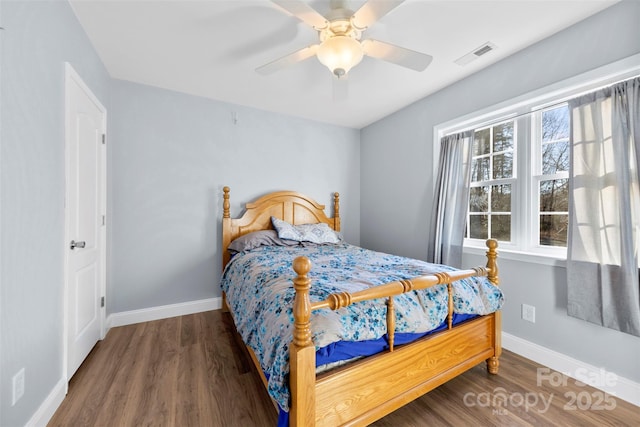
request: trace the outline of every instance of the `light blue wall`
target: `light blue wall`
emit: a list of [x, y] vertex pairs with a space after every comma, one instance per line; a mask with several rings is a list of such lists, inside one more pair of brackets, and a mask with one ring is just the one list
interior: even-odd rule
[[241, 205], [271, 191], [292, 190], [311, 195], [332, 210], [332, 192], [341, 193], [341, 213], [344, 236], [350, 242], [358, 244], [360, 240], [360, 134], [358, 130], [329, 125], [116, 80], [111, 84], [111, 107], [108, 138], [112, 156], [111, 274], [108, 295], [108, 313], [119, 312], [220, 296], [222, 187], [226, 185], [231, 188], [231, 212], [234, 217], [241, 213]]
[[[426, 259], [428, 231], [433, 197], [433, 130], [434, 126], [513, 98], [640, 52], [640, 1], [624, 1], [405, 108], [363, 129], [361, 133], [361, 242], [364, 247]], [[603, 367], [635, 381], [640, 381], [640, 339], [615, 331], [595, 326], [566, 316], [566, 284], [564, 268], [501, 260], [501, 278], [507, 297], [503, 323], [504, 331], [599, 367]], [[520, 306], [523, 302], [537, 306], [537, 324], [527, 323], [520, 319]], [[478, 265], [486, 262], [479, 257], [465, 256], [465, 265]]]
[[[8, 1], [2, 0], [0, 25], [6, 29], [0, 32], [2, 38], [0, 96], [0, 188], [1, 204], [0, 335], [0, 426], [24, 426], [62, 377], [63, 334], [64, 142], [64, 61], [70, 62], [104, 105], [108, 105], [108, 91], [109, 77], [66, 1]], [[19, 369], [25, 367], [25, 396], [11, 407], [11, 378]]]

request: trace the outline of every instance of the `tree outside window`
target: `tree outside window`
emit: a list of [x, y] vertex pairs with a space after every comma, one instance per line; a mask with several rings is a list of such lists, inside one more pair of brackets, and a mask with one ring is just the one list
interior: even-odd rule
[[540, 164], [538, 166], [538, 192], [539, 244], [545, 246], [557, 246], [566, 247], [567, 241], [569, 184], [568, 176], [569, 166], [569, 111], [566, 105], [556, 107], [542, 111], [541, 118]]
[[514, 150], [515, 144], [514, 135], [515, 121], [510, 121], [475, 130], [472, 151], [472, 160], [470, 198], [467, 228], [467, 238], [480, 239], [494, 238], [498, 240], [507, 242], [511, 241], [511, 220], [512, 204], [511, 195], [514, 178]]

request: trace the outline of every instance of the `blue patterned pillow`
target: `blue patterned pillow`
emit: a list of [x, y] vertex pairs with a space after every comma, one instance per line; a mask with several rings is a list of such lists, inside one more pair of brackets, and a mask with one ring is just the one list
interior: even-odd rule
[[299, 241], [305, 241], [319, 244], [326, 243], [339, 243], [341, 239], [338, 234], [325, 223], [309, 224], [293, 225], [287, 222], [271, 216], [272, 223], [278, 234], [278, 238]]

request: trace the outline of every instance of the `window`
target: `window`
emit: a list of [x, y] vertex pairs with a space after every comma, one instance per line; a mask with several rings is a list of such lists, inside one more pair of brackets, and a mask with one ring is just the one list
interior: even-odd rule
[[555, 108], [544, 110], [536, 117], [540, 119], [539, 126], [539, 140], [536, 145], [538, 161], [535, 166], [534, 178], [538, 192], [537, 216], [538, 243], [543, 246], [554, 246], [567, 247], [569, 185], [568, 181], [569, 161], [569, 113], [567, 105], [563, 105]]
[[557, 248], [566, 249], [568, 224], [568, 204], [569, 190], [568, 185], [569, 155], [569, 112], [566, 103], [550, 107], [473, 129], [474, 139], [472, 147], [470, 193], [466, 235], [467, 243], [482, 245], [487, 238], [494, 238], [501, 242], [500, 246], [530, 252], [559, 253]]
[[[486, 250], [485, 239], [491, 237], [500, 241], [500, 248], [507, 258], [553, 265], [564, 265], [558, 259], [566, 258], [568, 225], [570, 142], [570, 115], [566, 100], [636, 76], [640, 73], [640, 57], [634, 56], [562, 81], [441, 124], [434, 127], [434, 142], [446, 135], [472, 130], [476, 141], [472, 148], [470, 168], [471, 172], [470, 193], [464, 245], [470, 254]], [[434, 144], [434, 175], [438, 169], [440, 144]]]
[[470, 194], [467, 234], [467, 238], [482, 239], [493, 238], [507, 242], [511, 241], [511, 221], [512, 203], [511, 196], [513, 185], [515, 181], [514, 168], [514, 122], [510, 121], [488, 127], [475, 130], [472, 151]]

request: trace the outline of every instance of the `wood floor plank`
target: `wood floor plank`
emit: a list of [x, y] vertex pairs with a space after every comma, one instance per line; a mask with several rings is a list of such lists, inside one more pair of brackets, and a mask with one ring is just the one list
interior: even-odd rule
[[[256, 371], [238, 340], [230, 316], [218, 310], [111, 329], [104, 340], [97, 345], [70, 382], [68, 395], [50, 421], [49, 426], [99, 426], [118, 427], [163, 426], [175, 427], [192, 426], [259, 427], [276, 425], [277, 415]], [[506, 350], [501, 359], [500, 374], [489, 375], [483, 363], [374, 423], [375, 427], [530, 426], [640, 426], [640, 408], [581, 384]], [[594, 405], [598, 399], [607, 399], [607, 408], [596, 409]], [[573, 394], [583, 400], [571, 405]], [[540, 368], [547, 376], [540, 377]]]
[[215, 340], [206, 340], [205, 351], [210, 382], [210, 392], [214, 400], [219, 390], [227, 390], [232, 396], [248, 396], [243, 399], [232, 399], [226, 402], [225, 407], [221, 410], [222, 420], [222, 425], [255, 426], [275, 425], [276, 419], [271, 402], [266, 392], [256, 393], [261, 388], [256, 386], [255, 380], [260, 381], [258, 375], [250, 369], [238, 368], [237, 361], [242, 349], [235, 343], [233, 328], [230, 324], [221, 320], [225, 317], [231, 316], [227, 313], [219, 317], [217, 312], [211, 312], [211, 315], [204, 324], [206, 335], [215, 337]]
[[[62, 405], [48, 425], [94, 425], [103, 402], [104, 397], [108, 392], [118, 371], [119, 360], [127, 350], [131, 338], [135, 332], [135, 328], [114, 328], [109, 333], [109, 339], [98, 342], [85, 361], [84, 365], [97, 366], [101, 369], [79, 369], [70, 382], [69, 387], [74, 393], [83, 397], [83, 399], [70, 400], [68, 405]], [[59, 420], [69, 420], [65, 422], [59, 422]]]
[[186, 347], [195, 344], [198, 340], [198, 335], [195, 330], [197, 320], [198, 316], [190, 315], [188, 316], [182, 316], [182, 319], [180, 333], [180, 343], [181, 347]]
[[208, 378], [203, 376], [205, 361], [203, 343], [196, 343], [181, 347], [180, 354], [177, 395], [177, 408], [175, 425], [184, 426], [221, 425], [220, 409], [215, 401], [211, 401], [208, 389]]
[[145, 383], [147, 379], [146, 373], [149, 366], [153, 366], [153, 349], [158, 345], [157, 336], [163, 321], [132, 325], [124, 328], [134, 328], [134, 332], [128, 344], [126, 353], [118, 360], [116, 373], [111, 386], [108, 391], [103, 397], [103, 404], [99, 412], [95, 425], [106, 426], [134, 425], [133, 423], [147, 413], [148, 402], [143, 393], [147, 386]]
[[154, 322], [156, 328], [150, 330], [149, 342], [151, 347], [145, 365], [141, 369], [140, 377], [143, 385], [139, 389], [139, 396], [135, 396], [131, 401], [137, 404], [137, 409], [132, 421], [132, 425], [140, 426], [145, 425], [172, 425], [175, 419], [175, 409], [176, 387], [178, 371], [179, 349], [177, 340], [179, 332], [179, 321], [172, 319]]
[[[209, 379], [207, 387], [207, 392], [211, 398], [215, 403], [216, 415], [220, 421], [220, 425], [229, 425], [227, 419], [235, 419], [243, 416], [243, 409], [241, 404], [245, 399], [238, 401], [229, 400], [224, 403], [215, 397], [219, 390], [225, 390], [231, 395], [242, 395], [241, 387], [239, 382], [239, 378], [234, 368], [233, 354], [233, 350], [228, 344], [228, 333], [226, 329], [220, 328], [220, 322], [215, 322], [212, 318], [204, 327], [205, 333], [213, 338], [203, 343], [205, 373]], [[228, 414], [236, 414], [230, 418]]]

